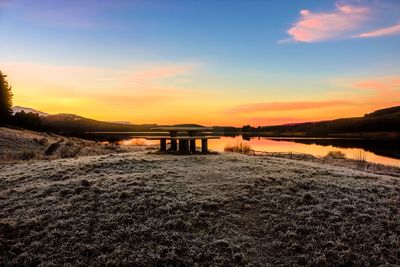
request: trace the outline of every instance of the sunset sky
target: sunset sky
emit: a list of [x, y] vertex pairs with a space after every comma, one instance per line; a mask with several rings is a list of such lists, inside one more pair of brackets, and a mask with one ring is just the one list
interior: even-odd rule
[[102, 0], [0, 0], [0, 70], [7, 74], [14, 91], [14, 105], [30, 107], [49, 113], [72, 113], [99, 120], [165, 124], [196, 123], [207, 125], [269, 125], [357, 116], [381, 108], [400, 104], [400, 0], [265, 0], [243, 1], [225, 0], [179, 0], [142, 1]]

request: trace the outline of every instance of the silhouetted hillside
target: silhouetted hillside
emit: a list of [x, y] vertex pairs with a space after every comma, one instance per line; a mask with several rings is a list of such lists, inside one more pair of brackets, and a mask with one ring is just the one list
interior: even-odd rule
[[373, 112], [365, 115], [364, 117], [377, 117], [381, 116], [390, 115], [392, 116], [397, 114], [398, 116], [400, 113], [400, 106], [395, 106], [397, 107], [392, 107], [379, 110]]
[[223, 127], [213, 127], [217, 132], [221, 132], [225, 134], [238, 134], [243, 133], [244, 136], [271, 136], [310, 137], [359, 137], [396, 138], [400, 138], [400, 106], [399, 106], [377, 110], [371, 113], [363, 115], [365, 117], [346, 118], [327, 121], [311, 122], [281, 125], [252, 127], [248, 125], [241, 127], [243, 128]]
[[378, 110], [368, 114], [363, 117], [346, 118], [327, 121], [303, 123], [292, 125], [266, 126], [257, 128], [246, 126], [243, 127], [243, 132], [250, 135], [254, 134], [258, 134], [266, 136], [286, 136], [325, 137], [329, 136], [342, 137], [393, 137], [400, 138], [400, 106]]
[[104, 122], [86, 118], [77, 115], [71, 114], [59, 114], [55, 115], [51, 115], [42, 118], [42, 123], [48, 130], [58, 132], [70, 134], [78, 133], [91, 132], [118, 132], [141, 131], [148, 131], [152, 128], [158, 125], [152, 124], [137, 125], [121, 123]]

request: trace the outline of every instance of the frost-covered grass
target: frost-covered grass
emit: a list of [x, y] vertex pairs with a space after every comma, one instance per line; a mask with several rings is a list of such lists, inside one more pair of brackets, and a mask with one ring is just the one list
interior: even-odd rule
[[25, 265], [80, 265], [84, 266], [113, 265], [217, 265], [294, 266], [298, 265], [313, 266], [373, 266], [389, 264], [400, 265], [400, 185], [399, 178], [313, 162], [268, 156], [249, 156], [238, 154], [228, 154], [197, 156], [181, 156], [148, 154], [144, 150], [135, 153], [1, 164], [0, 169], [0, 265], [10, 266]]
[[130, 151], [136, 148], [132, 146], [122, 146], [110, 144], [101, 144], [93, 141], [83, 140], [78, 138], [61, 136], [56, 134], [50, 133], [38, 132], [22, 129], [15, 129], [0, 127], [0, 161], [30, 160], [35, 159], [43, 159], [68, 158], [78, 157], [92, 155], [100, 155], [112, 153], [118, 153]]

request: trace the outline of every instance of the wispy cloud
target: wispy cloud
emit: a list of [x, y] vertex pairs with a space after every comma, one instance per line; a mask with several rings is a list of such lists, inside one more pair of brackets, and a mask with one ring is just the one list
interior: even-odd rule
[[366, 102], [377, 105], [385, 106], [396, 105], [400, 105], [400, 76], [395, 77], [382, 77], [374, 78], [358, 81], [352, 84], [352, 88], [358, 89], [365, 90], [369, 92], [369, 96], [365, 98]]
[[400, 34], [400, 24], [397, 24], [392, 26], [379, 29], [356, 35], [355, 37], [361, 38], [378, 37], [383, 36], [396, 35]]
[[400, 105], [400, 76], [393, 75], [395, 76], [357, 77], [350, 77], [338, 80], [335, 83], [339, 91], [334, 91], [331, 96], [340, 99], [353, 99], [359, 107], [363, 107], [367, 110], [372, 110], [391, 106]]
[[59, 103], [59, 109], [68, 108], [73, 104], [79, 106], [83, 102], [88, 102], [98, 106], [122, 105], [119, 107], [140, 106], [154, 106], [163, 101], [172, 101], [182, 95], [186, 95], [191, 90], [186, 90], [178, 86], [172, 86], [164, 81], [168, 79], [175, 80], [190, 74], [197, 64], [185, 63], [148, 63], [143, 66], [133, 66], [118, 69], [80, 66], [50, 65], [46, 64], [11, 62], [1, 63], [13, 86], [16, 102], [20, 100], [25, 101], [32, 98], [39, 101]]
[[400, 93], [400, 77], [388, 77], [384, 78], [381, 78], [369, 79], [355, 82], [353, 85], [354, 88], [371, 90], [374, 91], [385, 91], [389, 90], [394, 91], [399, 91]]
[[336, 4], [336, 10], [329, 12], [319, 12], [315, 13], [305, 9], [300, 11], [301, 18], [286, 32], [292, 37], [288, 41], [307, 42], [316, 42], [325, 40], [341, 38], [359, 28], [368, 18], [370, 11], [369, 7]]
[[396, 19], [400, 20], [400, 15], [394, 16], [396, 17], [384, 15], [390, 13], [388, 6], [381, 4], [384, 2], [357, 1], [350, 5], [348, 1], [337, 2], [334, 9], [329, 11], [315, 12], [306, 9], [300, 10], [300, 18], [289, 28], [287, 32], [290, 38], [279, 41], [279, 43], [298, 42], [310, 43], [331, 40], [337, 40], [342, 39], [376, 37], [400, 34], [400, 24], [396, 24], [390, 27], [380, 28], [375, 25], [383, 25], [388, 22], [390, 26], [390, 20]]

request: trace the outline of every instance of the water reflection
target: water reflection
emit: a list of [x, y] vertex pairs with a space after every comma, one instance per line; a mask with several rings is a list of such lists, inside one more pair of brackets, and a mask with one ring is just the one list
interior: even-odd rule
[[287, 152], [311, 154], [315, 156], [324, 156], [330, 151], [340, 151], [344, 153], [347, 158], [356, 158], [360, 151], [364, 152], [366, 156], [366, 160], [370, 162], [400, 166], [400, 142], [395, 140], [377, 140], [355, 139], [337, 139], [325, 138], [321, 139], [311, 138], [272, 138], [258, 137], [244, 138], [240, 136], [235, 137], [222, 137], [218, 140], [210, 140], [209, 148], [219, 151], [222, 151], [227, 144], [231, 144], [242, 141], [248, 142], [256, 151], [275, 152]]
[[[209, 140], [209, 149], [222, 152], [227, 145], [231, 145], [237, 142], [243, 141], [248, 143], [254, 150], [268, 152], [304, 153], [316, 156], [326, 156], [329, 151], [340, 151], [344, 153], [347, 158], [355, 158], [362, 152], [366, 155], [366, 160], [370, 162], [392, 165], [400, 167], [400, 142], [395, 140], [380, 140], [358, 139], [313, 138], [278, 138], [235, 136], [237, 137], [222, 137], [219, 139], [213, 139]], [[146, 145], [158, 145], [160, 141], [154, 140], [148, 140], [141, 138], [130, 137], [115, 142], [120, 145], [133, 145], [137, 146]]]

